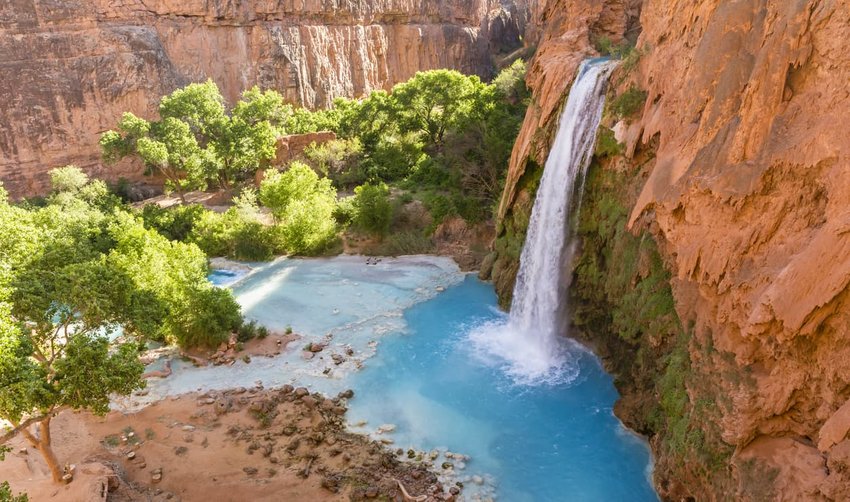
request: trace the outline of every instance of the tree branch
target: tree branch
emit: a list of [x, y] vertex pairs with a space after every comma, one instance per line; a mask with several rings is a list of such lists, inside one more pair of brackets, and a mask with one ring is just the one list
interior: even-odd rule
[[21, 423], [6, 433], [0, 437], [0, 444], [4, 444], [13, 438], [17, 433], [27, 429], [28, 427], [45, 419], [49, 415], [39, 415], [30, 418]]

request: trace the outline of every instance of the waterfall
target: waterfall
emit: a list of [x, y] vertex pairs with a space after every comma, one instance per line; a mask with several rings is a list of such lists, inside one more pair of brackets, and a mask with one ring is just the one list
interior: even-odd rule
[[570, 267], [575, 247], [570, 218], [580, 207], [585, 175], [592, 156], [604, 102], [604, 92], [608, 77], [617, 63], [593, 58], [582, 63], [561, 116], [558, 131], [548, 157], [536, 196], [520, 262], [520, 267], [514, 290], [510, 318], [502, 325], [473, 330], [470, 336], [472, 342], [487, 355], [496, 356], [508, 373], [521, 383], [556, 382], [574, 378], [577, 370], [560, 335], [566, 287], [563, 272]]

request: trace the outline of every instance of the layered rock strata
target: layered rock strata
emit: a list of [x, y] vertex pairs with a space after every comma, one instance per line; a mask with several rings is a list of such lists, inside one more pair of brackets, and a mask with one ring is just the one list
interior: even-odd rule
[[0, 8], [0, 117], [0, 178], [15, 197], [44, 192], [47, 170], [73, 162], [95, 175], [113, 178], [138, 176], [140, 169], [129, 162], [107, 170], [99, 163], [98, 134], [114, 126], [121, 113], [128, 110], [152, 119], [160, 97], [189, 82], [213, 78], [228, 100], [235, 100], [243, 90], [255, 85], [279, 90], [289, 101], [311, 107], [327, 106], [336, 96], [355, 97], [405, 80], [421, 69], [448, 68], [488, 76], [492, 69], [491, 56], [519, 46], [526, 10], [509, 0], [376, 0], [368, 2], [349, 0], [187, 0], [7, 0]]
[[[646, 91], [646, 101], [616, 128], [625, 154], [603, 164], [609, 169], [637, 173], [638, 191], [629, 197], [628, 217], [620, 224], [635, 234], [651, 234], [670, 273], [674, 305], [686, 337], [682, 385], [687, 393], [687, 410], [710, 409], [712, 420], [691, 419], [684, 432], [696, 434], [716, 422], [720, 437], [702, 437], [704, 445], [684, 444], [681, 450], [688, 466], [674, 465], [664, 459], [671, 454], [654, 441], [659, 459], [656, 480], [663, 497], [705, 499], [845, 500], [850, 480], [846, 476], [850, 396], [850, 172], [850, 143], [840, 124], [850, 110], [850, 58], [840, 42], [850, 36], [850, 7], [846, 2], [716, 1], [644, 0], [640, 14], [639, 61], [633, 71], [615, 74], [613, 99], [632, 87]], [[618, 14], [634, 7], [623, 1], [563, 1], [538, 2], [531, 20], [546, 20], [527, 31], [539, 34], [539, 48], [527, 78], [535, 96], [515, 150], [501, 207], [502, 244], [494, 271], [503, 295], [509, 294], [515, 263], [510, 251], [510, 232], [522, 233], [521, 214], [527, 211], [528, 189], [547, 152], [553, 121], [580, 58], [595, 54], [592, 41], [600, 34], [624, 34], [630, 22]], [[719, 454], [719, 465], [711, 466], [696, 454], [702, 446]], [[649, 341], [638, 340], [633, 347], [651, 348]]]

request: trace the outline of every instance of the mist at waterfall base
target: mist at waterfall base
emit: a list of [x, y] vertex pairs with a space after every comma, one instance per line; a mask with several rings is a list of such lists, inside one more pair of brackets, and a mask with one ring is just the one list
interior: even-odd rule
[[[280, 356], [224, 367], [191, 368], [187, 363], [175, 362], [173, 376], [151, 383], [150, 396], [251, 384], [260, 379], [266, 387], [291, 383], [332, 395], [349, 387], [355, 391], [346, 419], [353, 430], [393, 441], [387, 448], [419, 451], [446, 450], [470, 456], [463, 469], [455, 468], [456, 480], [464, 482], [464, 500], [494, 499], [507, 502], [658, 501], [648, 477], [652, 459], [646, 442], [625, 429], [612, 412], [617, 395], [611, 379], [591, 352], [569, 345], [570, 376], [535, 385], [506, 372], [470, 336], [507, 322], [506, 315], [499, 310], [493, 286], [460, 272], [450, 259], [431, 257], [384, 258], [379, 265], [366, 265], [366, 258], [346, 256], [328, 259], [284, 260], [259, 266], [231, 286], [246, 315], [278, 331], [290, 326], [304, 336]], [[329, 346], [313, 360], [302, 360], [300, 348], [308, 342], [322, 340], [326, 333], [334, 334]], [[328, 354], [343, 353], [351, 346], [362, 363], [362, 369], [351, 368], [352, 358], [337, 367]], [[213, 279], [223, 282], [233, 281], [233, 275], [220, 271]], [[375, 434], [381, 424], [394, 424], [393, 433]], [[441, 456], [435, 463], [438, 469], [444, 461], [459, 464], [458, 460]]]
[[514, 290], [510, 316], [506, 321], [482, 326], [471, 334], [471, 340], [483, 354], [519, 383], [531, 385], [549, 385], [569, 382], [579, 374], [575, 345], [563, 336], [561, 321], [566, 287], [562, 271], [569, 268], [575, 247], [569, 218], [580, 210], [583, 183], [592, 155], [604, 103], [604, 91], [608, 76], [617, 63], [604, 59], [586, 60], [580, 67], [561, 116], [557, 133], [545, 165], [531, 215]]
[[[291, 382], [331, 395], [347, 387], [356, 391], [346, 418], [354, 430], [394, 441], [390, 448], [458, 452], [471, 458], [465, 461], [440, 455], [437, 468], [446, 460], [456, 465], [444, 482], [462, 481], [466, 501], [491, 498], [512, 502], [658, 500], [649, 480], [650, 453], [646, 442], [627, 431], [612, 413], [617, 392], [596, 357], [558, 334], [557, 320], [562, 284], [560, 273], [567, 256], [552, 250], [570, 249], [568, 220], [573, 192], [578, 194], [601, 111], [604, 82], [611, 65], [594, 62], [583, 65], [571, 92], [538, 192], [523, 255], [510, 318], [498, 310], [493, 287], [461, 273], [451, 260], [432, 257], [405, 257], [368, 265], [364, 257], [280, 261], [256, 267], [246, 275], [218, 271], [211, 279], [231, 286], [246, 315], [276, 331], [290, 326], [305, 337], [296, 344], [324, 340], [329, 346], [315, 359], [303, 360], [297, 348], [275, 358], [225, 367], [194, 369], [176, 362], [172, 377], [151, 384], [150, 398], [195, 390], [233, 387], [261, 380], [267, 387]], [[356, 354], [340, 365], [331, 362], [330, 354]], [[394, 424], [393, 433], [378, 434], [380, 424]]]
[[[367, 420], [370, 424], [395, 423], [394, 447], [424, 449], [443, 447], [471, 456], [465, 471], [494, 480], [497, 499], [510, 502], [541, 501], [653, 501], [658, 500], [648, 479], [650, 453], [644, 441], [625, 430], [611, 409], [618, 396], [611, 380], [591, 353], [579, 349], [572, 353], [573, 380], [534, 386], [519, 384], [497, 366], [483, 363], [475, 345], [469, 342], [469, 333], [484, 325], [502, 321], [505, 315], [498, 311], [493, 287], [469, 275], [462, 283], [427, 301], [405, 311], [406, 333], [383, 338], [376, 357], [367, 361], [365, 369], [351, 377], [357, 396], [351, 403], [349, 421]], [[467, 478], [465, 491], [476, 488]]]

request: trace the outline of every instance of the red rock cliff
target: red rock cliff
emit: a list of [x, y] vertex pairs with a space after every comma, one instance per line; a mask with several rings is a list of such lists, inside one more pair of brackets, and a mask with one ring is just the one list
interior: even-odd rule
[[[122, 112], [128, 110], [151, 116], [161, 96], [186, 83], [213, 78], [230, 101], [251, 85], [278, 89], [288, 100], [310, 107], [326, 106], [335, 96], [358, 96], [405, 80], [420, 70], [445, 67], [485, 75], [491, 71], [490, 54], [515, 48], [524, 24], [524, 9], [507, 0], [372, 0], [367, 2], [348, 0], [5, 0], [0, 7], [0, 147], [0, 178], [13, 195], [33, 194], [44, 190], [48, 169], [73, 162], [100, 176], [107, 174], [99, 164], [98, 134], [114, 125]], [[109, 171], [112, 178], [133, 173], [128, 166], [124, 172]]]
[[[647, 102], [625, 131], [626, 153], [652, 145], [654, 156], [643, 169], [647, 177], [631, 211], [629, 227], [634, 232], [648, 230], [655, 236], [669, 270], [677, 314], [689, 328], [690, 381], [709, 382], [727, 402], [719, 406], [722, 441], [735, 452], [720, 475], [733, 483], [716, 482], [709, 473], [689, 479], [664, 479], [661, 488], [664, 497], [726, 500], [758, 493], [774, 500], [849, 500], [850, 492], [850, 348], [850, 144], [843, 119], [850, 114], [850, 55], [843, 43], [850, 38], [850, 4], [842, 1], [724, 1], [644, 0], [639, 18], [642, 32], [636, 45], [645, 52], [637, 68], [620, 87], [634, 84], [648, 92]], [[527, 78], [535, 96], [514, 153], [500, 211], [503, 216], [517, 204], [517, 185], [530, 159], [545, 159], [549, 128], [580, 59], [594, 53], [589, 40], [593, 33], [623, 34], [630, 7], [627, 1], [561, 0], [537, 3], [529, 33], [539, 36], [539, 48]], [[694, 384], [686, 385], [691, 402], [703, 398]], [[657, 481], [670, 474], [661, 457]]]

